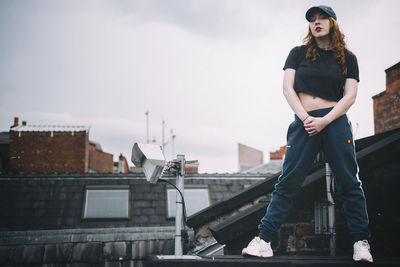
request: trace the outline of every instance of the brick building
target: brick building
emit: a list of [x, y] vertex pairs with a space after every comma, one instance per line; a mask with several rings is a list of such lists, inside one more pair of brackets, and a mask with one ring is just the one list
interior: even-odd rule
[[83, 126], [45, 125], [29, 125], [24, 121], [19, 126], [19, 118], [15, 117], [13, 126], [11, 126], [9, 133], [9, 171], [15, 173], [77, 173], [100, 172], [113, 173], [113, 155], [108, 153], [103, 152], [100, 145], [89, 141], [89, 126]]
[[113, 158], [113, 154], [107, 153], [103, 151], [101, 145], [98, 143], [91, 141], [89, 141], [89, 147], [88, 145], [89, 153], [89, 172], [111, 173], [113, 173], [113, 164], [114, 166]]
[[9, 132], [0, 132], [0, 173], [8, 172], [9, 168], [9, 157], [10, 159], [9, 152]]
[[374, 120], [374, 126], [376, 134], [399, 128], [400, 128], [400, 61], [398, 63], [385, 70], [386, 74], [386, 90], [372, 97], [373, 98]]

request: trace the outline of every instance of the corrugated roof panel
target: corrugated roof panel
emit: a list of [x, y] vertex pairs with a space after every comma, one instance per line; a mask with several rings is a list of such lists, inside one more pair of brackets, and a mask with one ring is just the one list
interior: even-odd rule
[[88, 126], [76, 125], [78, 126], [70, 125], [18, 125], [20, 126], [12, 127], [9, 131], [16, 132], [83, 132], [81, 131], [89, 132], [90, 127]]

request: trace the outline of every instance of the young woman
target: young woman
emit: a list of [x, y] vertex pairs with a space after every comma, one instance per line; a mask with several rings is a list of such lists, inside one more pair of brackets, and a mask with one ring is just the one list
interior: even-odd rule
[[281, 176], [279, 178], [266, 213], [259, 226], [259, 236], [255, 237], [243, 251], [241, 255], [249, 255], [261, 257], [271, 257], [273, 253], [270, 244], [271, 239], [276, 233], [289, 212], [305, 178], [309, 171], [317, 153], [321, 150], [324, 152], [333, 171], [337, 188], [343, 199], [343, 205], [347, 221], [348, 231], [354, 243], [354, 249], [353, 260], [358, 261], [373, 261], [367, 239], [370, 237], [365, 198], [358, 175], [358, 167], [355, 156], [355, 152], [351, 126], [346, 115], [347, 111], [356, 99], [359, 74], [357, 59], [346, 47], [344, 36], [338, 28], [336, 15], [330, 6], [317, 6], [309, 9], [306, 13], [306, 18], [309, 22], [309, 31], [304, 40], [305, 45], [294, 47], [290, 52], [284, 66], [283, 92], [288, 103], [295, 113], [295, 120], [290, 124], [287, 135], [287, 148]]

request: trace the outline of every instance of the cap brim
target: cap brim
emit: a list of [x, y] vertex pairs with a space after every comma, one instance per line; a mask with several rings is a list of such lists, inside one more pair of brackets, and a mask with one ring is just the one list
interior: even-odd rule
[[319, 7], [310, 7], [312, 8], [308, 9], [308, 11], [307, 11], [305, 16], [307, 21], [310, 21], [310, 19], [313, 13], [315, 13], [317, 11], [322, 12], [330, 17], [332, 17], [324, 11], [324, 10]]

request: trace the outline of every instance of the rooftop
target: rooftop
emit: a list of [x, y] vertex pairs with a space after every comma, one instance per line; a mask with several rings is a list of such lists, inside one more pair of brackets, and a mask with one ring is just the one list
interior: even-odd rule
[[9, 144], [9, 132], [0, 132], [0, 144]]
[[21, 125], [10, 128], [10, 132], [84, 132], [89, 132], [90, 127], [88, 126], [76, 125], [78, 126], [72, 125]]
[[[329, 256], [275, 256], [270, 258], [245, 257], [237, 255], [226, 255], [222, 256], [216, 256], [198, 259], [160, 259], [156, 256], [149, 256], [147, 259], [147, 263], [149, 267], [158, 266], [172, 266], [176, 267], [185, 266], [194, 266], [198, 267], [207, 266], [227, 266], [231, 267], [240, 266], [294, 266], [354, 266], [355, 263], [350, 256], [337, 256], [333, 257]], [[400, 258], [396, 257], [374, 257], [374, 266], [398, 266]]]
[[280, 172], [281, 172], [282, 168], [283, 160], [270, 160], [269, 162], [252, 167], [241, 172], [244, 173], [263, 173], [274, 174]]

